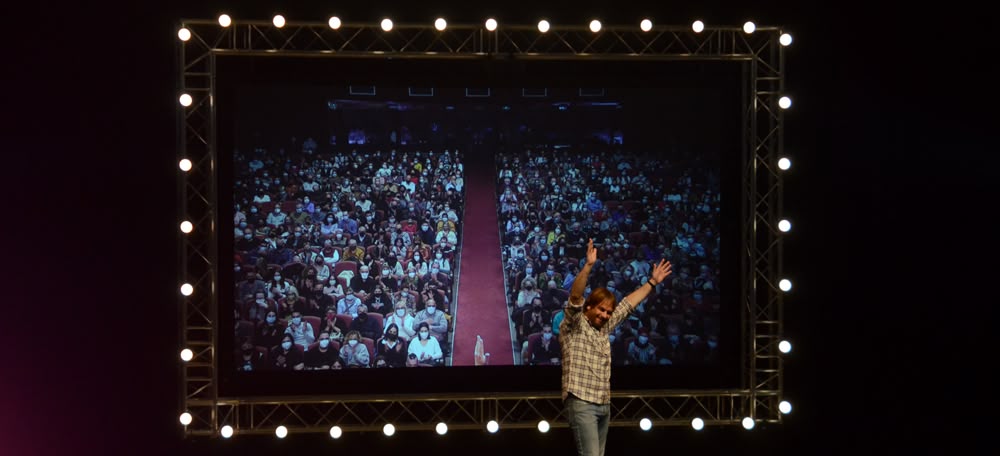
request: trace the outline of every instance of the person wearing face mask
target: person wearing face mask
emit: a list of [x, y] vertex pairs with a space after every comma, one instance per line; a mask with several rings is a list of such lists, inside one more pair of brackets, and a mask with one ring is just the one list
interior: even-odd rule
[[261, 245], [261, 241], [254, 236], [253, 231], [250, 227], [247, 227], [242, 229], [241, 237], [236, 240], [234, 247], [235, 250], [239, 252], [250, 252], [255, 251]]
[[300, 226], [311, 222], [312, 219], [310, 214], [305, 211], [305, 206], [301, 203], [297, 203], [295, 210], [288, 218], [293, 222], [295, 226]]
[[328, 237], [334, 235], [335, 231], [339, 229], [338, 226], [337, 221], [333, 214], [328, 213], [322, 220], [320, 224], [320, 235]]
[[284, 333], [283, 321], [278, 320], [276, 311], [272, 310], [266, 312], [266, 317], [257, 324], [254, 334], [254, 340], [260, 346], [271, 348], [278, 345]]
[[[270, 194], [266, 193], [265, 189], [261, 188], [256, 193], [253, 199], [253, 204], [262, 204], [271, 202]], [[264, 184], [262, 181], [262, 186]]]
[[649, 263], [645, 259], [644, 254], [640, 251], [635, 253], [634, 258], [629, 264], [635, 276], [648, 276], [650, 271], [650, 267]]
[[340, 219], [338, 223], [339, 228], [347, 235], [353, 236], [358, 233], [359, 224], [352, 216], [349, 212], [343, 212]]
[[331, 246], [336, 248], [336, 250], [342, 250], [348, 246], [348, 240], [341, 228], [335, 229], [332, 237], [330, 240]]
[[365, 368], [369, 367], [370, 361], [370, 354], [367, 347], [362, 341], [362, 337], [358, 331], [349, 331], [344, 338], [344, 342], [340, 349], [340, 356], [344, 363], [348, 367], [360, 367]]
[[405, 363], [407, 355], [407, 345], [408, 341], [399, 337], [399, 327], [394, 323], [389, 323], [385, 330], [385, 335], [376, 342], [376, 352], [378, 356], [383, 356], [389, 367], [403, 367]]
[[363, 299], [370, 295], [374, 292], [376, 285], [378, 284], [374, 277], [372, 277], [370, 267], [363, 265], [359, 269], [359, 274], [351, 279], [349, 283], [350, 287], [361, 295]]
[[362, 304], [361, 300], [355, 295], [352, 288], [348, 286], [345, 291], [344, 297], [339, 300], [337, 304], [337, 314], [350, 315], [354, 318], [356, 318], [358, 313], [358, 309]]
[[409, 342], [408, 355], [412, 355], [420, 365], [427, 366], [439, 365], [443, 363], [443, 353], [436, 338], [431, 336], [430, 325], [426, 322], [420, 322], [416, 328], [417, 333], [417, 337]]
[[276, 271], [272, 276], [271, 280], [267, 282], [266, 288], [269, 298], [277, 300], [284, 298], [290, 294], [297, 294], [296, 288], [287, 281], [282, 275], [280, 271]]
[[421, 225], [420, 230], [418, 234], [420, 241], [424, 244], [432, 244], [436, 243], [437, 231], [428, 221], [424, 221]]
[[[239, 245], [239, 240], [244, 239], [244, 233], [250, 226], [245, 218], [244, 219], [234, 224], [234, 236], [237, 241], [237, 245]], [[237, 248], [237, 250], [242, 250], [239, 248]], [[243, 250], [247, 249], [242, 249]]]
[[349, 327], [349, 331], [358, 331], [362, 337], [374, 340], [378, 338], [382, 333], [382, 329], [381, 322], [369, 315], [367, 305], [361, 304], [358, 307], [358, 312], [357, 317], [353, 319]]
[[332, 341], [328, 332], [322, 331], [319, 335], [316, 343], [311, 346], [304, 356], [304, 365], [306, 370], [328, 370], [339, 358], [339, 343]]
[[[241, 223], [247, 222], [247, 216], [245, 211], [242, 205], [236, 204], [234, 208], [234, 220], [233, 218], [234, 225], [238, 226]], [[236, 234], [241, 234], [240, 232]]]
[[553, 334], [553, 326], [547, 323], [543, 325], [541, 332], [541, 338], [534, 346], [530, 354], [530, 363], [533, 365], [560, 365], [561, 347], [557, 336]]
[[342, 337], [334, 337], [334, 332], [341, 334], [346, 328], [343, 322], [342, 322], [336, 318], [336, 308], [326, 308], [320, 324], [320, 332], [326, 332], [330, 334], [332, 340], [339, 342], [341, 341]]
[[238, 287], [237, 294], [243, 302], [253, 300], [257, 293], [264, 293], [266, 297], [267, 291], [264, 282], [258, 279], [257, 274], [252, 271], [247, 271], [245, 275], [245, 280], [239, 283]]
[[561, 273], [557, 269], [555, 264], [547, 264], [543, 262], [542, 265], [542, 270], [534, 277], [537, 284], [547, 284], [549, 281], [553, 281], [557, 283], [562, 283], [564, 279]]
[[628, 346], [628, 357], [631, 365], [654, 365], [657, 363], [656, 354], [656, 346], [649, 341], [649, 332], [647, 328], [639, 328], [638, 335]]
[[365, 255], [365, 249], [359, 247], [356, 239], [351, 239], [348, 243], [346, 248], [344, 248], [342, 259], [344, 261], [352, 261], [360, 264]]
[[534, 279], [528, 277], [521, 281], [520, 290], [517, 295], [511, 317], [515, 323], [519, 323], [523, 317], [522, 318], [523, 312], [527, 309], [529, 305], [535, 298], [539, 298], [542, 294], [536, 288], [536, 284]]
[[387, 314], [391, 314], [391, 299], [384, 286], [376, 283], [373, 292], [365, 298], [364, 302], [372, 312], [378, 313], [384, 316]]
[[620, 301], [623, 296], [621, 292], [616, 285], [616, 282], [613, 280], [609, 280], [606, 285], [605, 289], [612, 293], [616, 301]]
[[411, 264], [411, 265], [407, 267], [406, 275], [402, 278], [402, 285], [410, 288], [411, 289], [419, 289], [420, 276], [418, 274], [416, 267]]
[[447, 320], [444, 312], [438, 309], [438, 304], [433, 300], [426, 300], [424, 309], [420, 310], [414, 317], [414, 331], [417, 331], [419, 325], [424, 324], [428, 325], [431, 336], [440, 343], [444, 343], [447, 335]]
[[410, 314], [406, 300], [399, 300], [395, 303], [393, 312], [385, 319], [385, 327], [383, 332], [387, 331], [390, 325], [396, 325], [399, 329], [401, 337], [407, 340], [412, 340], [416, 335], [414, 328], [414, 317]]
[[531, 306], [527, 310], [523, 312], [522, 320], [518, 326], [519, 339], [526, 342], [529, 335], [542, 331], [543, 325], [550, 322], [550, 314], [543, 309], [541, 298], [536, 298], [532, 300]]
[[257, 292], [254, 296], [253, 300], [245, 303], [243, 312], [245, 319], [256, 323], [264, 319], [265, 314], [269, 311], [278, 309], [275, 301], [267, 298], [265, 292]]
[[640, 282], [639, 281], [641, 278], [637, 276], [631, 266], [626, 266], [622, 272], [622, 277], [618, 289], [632, 289], [638, 286]]
[[436, 243], [444, 243], [450, 246], [455, 246], [457, 243], [457, 234], [454, 228], [450, 224], [452, 222], [447, 222], [449, 223], [443, 225], [436, 235], [435, 240]]
[[244, 339], [240, 345], [240, 347], [236, 352], [236, 370], [244, 372], [257, 371], [265, 368], [265, 362], [264, 353], [257, 350], [255, 346], [251, 343], [249, 339]]
[[274, 227], [278, 227], [284, 224], [288, 216], [282, 212], [280, 206], [276, 205], [268, 215], [266, 221], [268, 226]]
[[315, 340], [315, 336], [314, 329], [308, 321], [304, 321], [302, 317], [302, 313], [298, 311], [293, 311], [291, 317], [288, 321], [287, 326], [285, 330], [285, 334], [292, 335], [294, 344], [301, 346], [304, 352]]
[[280, 343], [271, 349], [269, 358], [274, 369], [281, 370], [302, 370], [304, 367], [304, 352], [302, 347], [293, 343], [293, 338], [289, 333], [282, 336]]
[[553, 246], [566, 241], [566, 235], [563, 229], [559, 225], [555, 225], [552, 231], [549, 232], [547, 236], [546, 245]]
[[438, 272], [444, 273], [450, 275], [452, 270], [451, 265], [449, 260], [440, 249], [435, 249], [431, 263], [432, 270], [435, 266], [438, 270]]

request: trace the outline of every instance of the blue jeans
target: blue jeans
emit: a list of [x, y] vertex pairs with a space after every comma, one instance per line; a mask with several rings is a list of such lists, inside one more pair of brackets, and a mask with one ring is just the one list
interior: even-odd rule
[[575, 440], [577, 451], [580, 456], [603, 456], [605, 448], [610, 416], [610, 404], [597, 404], [582, 400], [570, 394], [565, 401], [567, 417]]

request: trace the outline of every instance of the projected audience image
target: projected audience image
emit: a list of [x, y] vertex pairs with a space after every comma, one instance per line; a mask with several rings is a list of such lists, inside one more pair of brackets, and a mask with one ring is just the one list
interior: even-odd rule
[[[720, 327], [721, 157], [727, 144], [708, 133], [672, 132], [667, 120], [631, 123], [631, 119], [650, 116], [663, 102], [626, 90], [594, 102], [573, 97], [563, 100], [525, 98], [501, 102], [483, 98], [451, 101], [312, 94], [307, 92], [283, 95], [280, 103], [261, 93], [237, 115], [232, 163], [232, 208], [219, 216], [232, 221], [232, 243], [234, 342], [234, 368], [242, 372], [513, 365], [558, 366], [562, 357], [558, 333], [571, 286], [584, 263], [589, 239], [599, 252], [585, 291], [606, 287], [619, 300], [649, 280], [652, 266], [666, 258], [674, 270], [609, 337], [613, 366], [713, 366], [719, 364]], [[671, 100], [677, 109], [699, 103], [698, 96]], [[694, 123], [718, 116], [705, 108]]]

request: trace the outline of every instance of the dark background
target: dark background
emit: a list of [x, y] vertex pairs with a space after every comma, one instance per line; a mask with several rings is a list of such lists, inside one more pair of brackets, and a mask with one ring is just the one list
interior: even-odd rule
[[[786, 209], [795, 227], [786, 247], [786, 267], [796, 286], [786, 303], [786, 333], [796, 346], [786, 365], [785, 389], [796, 409], [781, 426], [714, 429], [699, 434], [684, 428], [653, 430], [612, 429], [608, 454], [698, 453], [793, 454], [965, 449], [986, 436], [990, 397], [980, 392], [996, 380], [986, 374], [995, 295], [986, 291], [995, 270], [992, 219], [995, 196], [995, 45], [982, 10], [961, 4], [790, 2], [760, 4], [717, 2], [637, 4], [559, 2], [486, 4], [409, 2], [405, 6], [289, 5], [280, 11], [289, 18], [324, 19], [331, 13], [373, 22], [386, 15], [399, 22], [431, 21], [440, 14], [453, 23], [479, 21], [491, 14], [506, 22], [534, 23], [542, 15], [554, 22], [584, 24], [595, 16], [607, 24], [631, 24], [648, 14], [658, 23], [686, 23], [698, 16], [710, 24], [784, 24], [796, 38], [788, 53], [786, 83], [796, 103], [786, 117], [786, 148], [794, 163], [785, 188]], [[333, 443], [323, 436], [182, 441], [177, 416], [178, 348], [176, 338], [176, 199], [174, 49], [178, 17], [214, 17], [223, 10], [235, 17], [270, 18], [276, 8], [260, 2], [174, 2], [163, 4], [45, 5], [33, 12], [16, 3], [8, 10], [9, 38], [4, 60], [4, 192], [13, 203], [5, 220], [7, 288], [2, 336], [0, 435], [5, 454], [105, 453], [110, 454], [252, 454], [349, 448], [375, 454], [405, 451], [507, 453], [528, 448], [557, 455], [570, 451], [569, 431], [480, 433], [455, 431], [443, 439], [429, 432], [354, 436]]]

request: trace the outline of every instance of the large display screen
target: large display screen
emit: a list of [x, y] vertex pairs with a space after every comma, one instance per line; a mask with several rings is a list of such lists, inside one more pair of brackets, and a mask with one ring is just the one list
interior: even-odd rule
[[438, 368], [434, 376], [507, 366], [519, 377], [558, 370], [560, 325], [573, 281], [584, 263], [587, 242], [592, 240], [600, 257], [590, 274], [585, 294], [602, 287], [620, 299], [647, 281], [653, 264], [667, 258], [675, 271], [609, 335], [613, 366], [675, 376], [721, 371], [739, 341], [737, 312], [725, 311], [723, 285], [732, 297], [734, 239], [730, 238], [738, 209], [738, 185], [731, 185], [740, 154], [737, 87], [713, 87], [676, 78], [657, 87], [565, 86], [478, 84], [472, 88], [426, 84], [363, 85], [272, 80], [233, 84], [220, 135], [220, 206], [222, 287], [220, 310], [232, 316], [233, 333], [219, 366], [242, 379], [306, 376], [386, 376], [397, 380], [414, 374], [399, 369]]

